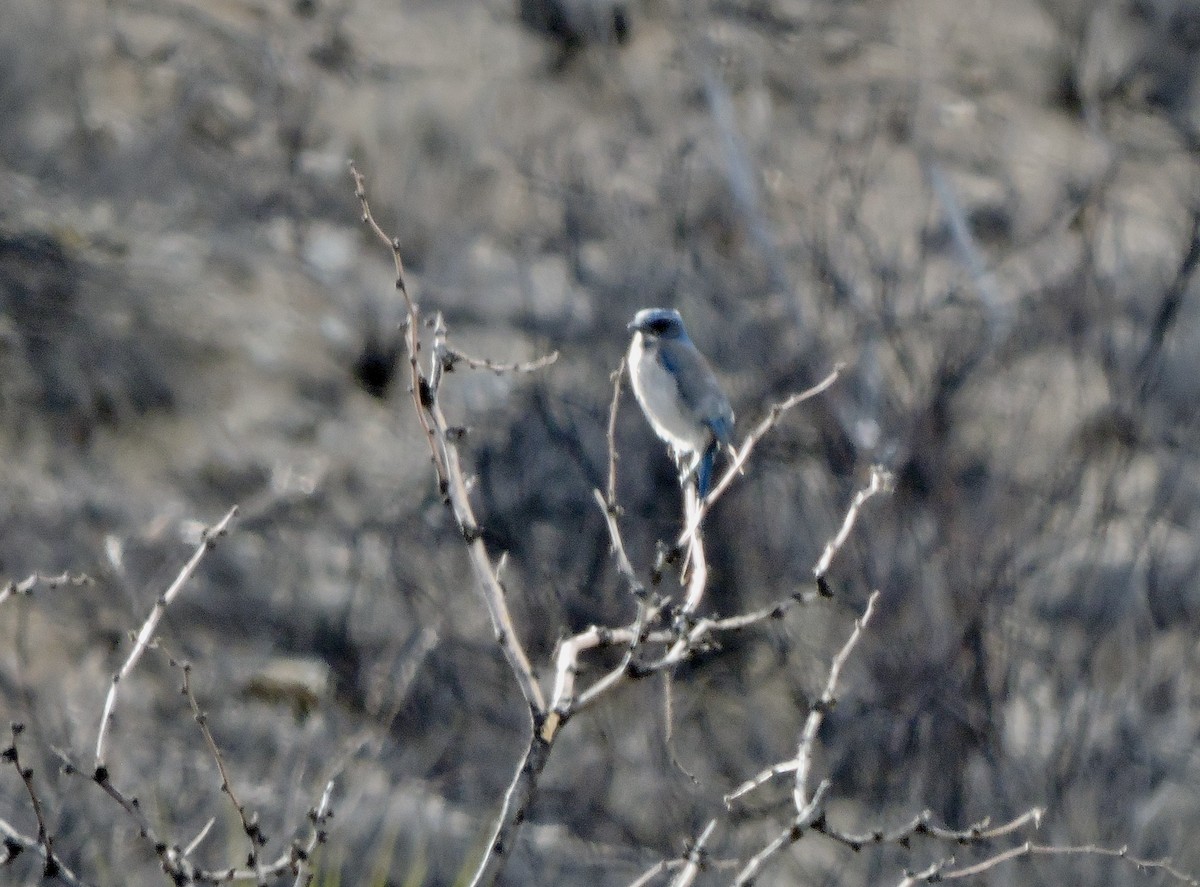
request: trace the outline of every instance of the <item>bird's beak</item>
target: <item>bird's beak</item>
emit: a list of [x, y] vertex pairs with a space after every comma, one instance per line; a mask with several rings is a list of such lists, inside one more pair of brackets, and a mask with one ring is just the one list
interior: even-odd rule
[[636, 330], [639, 328], [636, 321], [632, 321], [627, 324], [627, 330]]

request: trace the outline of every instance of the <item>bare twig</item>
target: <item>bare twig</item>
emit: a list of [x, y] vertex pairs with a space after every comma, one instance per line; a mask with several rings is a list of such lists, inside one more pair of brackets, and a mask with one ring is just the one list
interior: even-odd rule
[[[28, 851], [39, 854], [46, 861], [45, 848], [42, 842], [21, 833], [5, 820], [0, 819], [0, 835], [3, 839], [0, 845], [0, 866], [6, 866], [13, 862], [21, 853]], [[56, 866], [53, 876], [69, 887], [89, 887], [89, 882], [84, 881], [55, 856], [54, 859]]]
[[835, 704], [837, 683], [842, 669], [872, 614], [879, 594], [876, 590], [869, 598], [863, 614], [855, 623], [855, 627], [841, 649], [833, 658], [826, 685], [821, 697], [812, 707], [803, 727], [796, 757], [773, 765], [763, 770], [725, 795], [724, 800], [727, 806], [777, 776], [789, 773], [796, 773], [795, 803], [798, 810], [808, 804], [806, 786], [811, 765], [812, 747], [818, 730], [826, 712]]
[[645, 887], [661, 874], [680, 868], [686, 864], [683, 860], [677, 859], [672, 859], [668, 860], [662, 860], [652, 866], [641, 875], [628, 885], [628, 887]]
[[736, 887], [746, 887], [752, 883], [768, 860], [785, 847], [797, 842], [804, 835], [805, 831], [818, 816], [830, 784], [827, 780], [822, 782], [814, 793], [812, 801], [793, 821], [790, 825], [757, 853], [751, 857], [739, 872], [732, 883]]
[[540, 777], [552, 749], [552, 743], [543, 739], [541, 731], [535, 731], [520, 765], [517, 769], [506, 793], [498, 820], [490, 841], [471, 883], [473, 887], [479, 887], [496, 883], [511, 853], [516, 836], [534, 798]]
[[609, 460], [608, 481], [606, 503], [608, 509], [614, 512], [618, 510], [616, 497], [617, 463], [619, 457], [616, 446], [616, 426], [621, 390], [621, 383], [626, 367], [625, 358], [622, 357], [617, 369], [611, 374], [613, 385], [613, 393], [610, 408], [607, 429], [607, 437]]
[[827, 544], [813, 571], [814, 577], [824, 594], [831, 596], [826, 581], [826, 575], [834, 557], [845, 543], [853, 527], [864, 504], [876, 494], [891, 491], [892, 477], [882, 466], [872, 466], [869, 484], [857, 493], [846, 514], [839, 532]]
[[185, 858], [191, 856], [198, 848], [210, 832], [216, 821], [216, 817], [210, 817], [192, 841], [183, 849], [182, 854]]
[[[237, 881], [268, 881], [287, 873], [294, 873], [298, 878], [305, 870], [314, 851], [327, 840], [326, 825], [332, 816], [331, 799], [335, 782], [332, 778], [327, 781], [317, 806], [310, 810], [308, 816], [311, 826], [311, 833], [305, 841], [296, 840], [274, 860], [260, 864], [255, 868], [235, 866], [219, 869], [203, 869], [192, 864], [187, 858], [200, 838], [193, 840], [186, 850], [161, 838], [152, 826], [138, 799], [121, 792], [105, 775], [102, 780], [99, 774], [92, 778], [136, 823], [140, 835], [154, 850], [164, 871], [175, 883], [219, 885]], [[77, 773], [77, 769], [68, 762], [64, 772]]]
[[94, 580], [90, 576], [81, 573], [77, 574], [64, 572], [57, 575], [49, 576], [38, 573], [34, 573], [21, 580], [12, 580], [0, 587], [0, 604], [4, 603], [10, 596], [31, 594], [36, 587], [40, 585], [52, 589], [65, 585], [80, 586], [93, 584]]
[[866, 833], [849, 833], [835, 828], [825, 818], [813, 823], [814, 830], [857, 851], [872, 844], [893, 844], [907, 846], [913, 836], [925, 835], [938, 840], [960, 844], [989, 841], [1012, 834], [1030, 824], [1035, 828], [1039, 827], [1044, 811], [1040, 808], [1033, 808], [1011, 820], [998, 826], [991, 826], [990, 817], [961, 829], [954, 829], [933, 823], [931, 811], [925, 810], [906, 823], [888, 830], [881, 829]]
[[900, 882], [899, 887], [912, 887], [917, 884], [923, 882], [933, 882], [937, 880], [937, 877], [946, 865], [952, 863], [953, 858], [944, 860], [936, 861], [924, 869], [912, 872], [906, 872], [904, 879]]
[[837, 683], [847, 660], [861, 637], [864, 629], [873, 614], [880, 593], [875, 590], [869, 597], [862, 616], [855, 621], [854, 628], [841, 649], [833, 658], [825, 688], [819, 700], [812, 706], [801, 733], [796, 756], [797, 765], [794, 794], [794, 803], [799, 813], [809, 806], [811, 800], [808, 793], [808, 784], [811, 768], [813, 749], [817, 733], [826, 713], [833, 707], [836, 701]]
[[[467, 485], [458, 450], [448, 433], [448, 425], [437, 397], [438, 379], [436, 368], [430, 378], [428, 403], [424, 408], [437, 434], [439, 459], [448, 482], [447, 491], [451, 507], [468, 550], [469, 558], [500, 645], [510, 665], [535, 720], [543, 718], [547, 711], [545, 699], [523, 647], [507, 604], [506, 594], [488, 554], [469, 496]], [[438, 366], [444, 344], [444, 330], [439, 317], [435, 329], [433, 364]]]
[[688, 546], [685, 558], [686, 589], [681, 613], [688, 615], [697, 612], [707, 586], [708, 570], [702, 535], [699, 531], [700, 523], [703, 517], [702, 501], [694, 485], [690, 484], [684, 486], [685, 526], [693, 528], [688, 535]]
[[180, 593], [187, 582], [195, 572], [204, 556], [213, 546], [216, 540], [225, 533], [229, 524], [238, 511], [237, 506], [233, 506], [217, 524], [203, 532], [200, 544], [167, 590], [159, 597], [137, 636], [132, 651], [119, 671], [114, 674], [105, 701], [97, 738], [95, 756], [95, 775], [98, 782], [107, 781], [107, 765], [105, 755], [105, 744], [113, 716], [119, 683], [130, 674], [149, 644], [160, 621], [169, 605]]
[[194, 716], [217, 766], [221, 780], [221, 791], [227, 795], [237, 814], [249, 844], [247, 864], [256, 874], [255, 882], [260, 885], [266, 885], [266, 879], [261, 870], [260, 859], [260, 850], [268, 842], [258, 825], [257, 816], [248, 816], [245, 807], [239, 800], [235, 794], [223, 756], [207, 724], [207, 716], [201, 709], [192, 688], [190, 680], [191, 665], [183, 662], [180, 666], [182, 673], [182, 691], [187, 698]]
[[1020, 845], [1000, 851], [982, 861], [959, 868], [949, 868], [954, 864], [952, 859], [940, 861], [921, 871], [907, 874], [897, 887], [911, 887], [918, 884], [957, 880], [976, 876], [1007, 862], [1023, 857], [1064, 855], [1099, 856], [1125, 860], [1140, 871], [1158, 871], [1175, 881], [1196, 887], [1200, 882], [1196, 877], [1174, 867], [1169, 859], [1151, 860], [1132, 856], [1126, 847], [1118, 848], [1107, 848], [1095, 845], [1077, 846], [1040, 845], [1028, 841]]
[[617, 564], [618, 570], [625, 579], [634, 597], [639, 601], [647, 597], [647, 592], [644, 585], [637, 576], [625, 550], [617, 521], [618, 513], [605, 499], [604, 495], [598, 490], [594, 490], [594, 496], [604, 515], [608, 529], [611, 546]]
[[706, 867], [707, 855], [705, 845], [718, 824], [715, 818], [709, 821], [704, 829], [689, 849], [681, 870], [671, 882], [671, 887], [691, 887], [699, 873]]
[[445, 352], [443, 370], [450, 373], [459, 362], [466, 364], [470, 369], [486, 370], [499, 375], [520, 372], [533, 372], [551, 365], [557, 361], [560, 354], [556, 351], [530, 361], [509, 363], [501, 363], [484, 358], [473, 357], [455, 348], [447, 347]]
[[311, 862], [312, 855], [317, 848], [327, 842], [327, 824], [333, 813], [331, 802], [335, 779], [331, 778], [326, 784], [317, 806], [311, 809], [308, 816], [312, 831], [308, 841], [303, 845], [293, 845], [289, 856], [294, 860], [292, 866], [295, 873], [294, 887], [307, 887], [312, 883], [314, 873]]
[[735, 801], [756, 790], [778, 776], [796, 772], [799, 763], [795, 757], [784, 761], [778, 762], [762, 770], [749, 779], [740, 784], [724, 796], [723, 801], [728, 808], [732, 808]]
[[43, 869], [43, 877], [48, 878], [58, 875], [62, 866], [53, 849], [53, 840], [47, 825], [42, 804], [33, 786], [33, 769], [22, 766], [18, 746], [18, 738], [24, 730], [24, 724], [12, 723], [10, 727], [11, 737], [11, 744], [0, 753], [0, 760], [11, 763], [23, 782], [38, 824], [37, 842], [40, 846], [44, 862]]
[[645, 614], [642, 609], [642, 603], [647, 597], [646, 588], [637, 575], [626, 553], [618, 523], [622, 512], [616, 498], [617, 466], [619, 456], [616, 446], [616, 424], [621, 393], [621, 383], [625, 368], [625, 359], [622, 358], [616, 370], [612, 373], [613, 391], [607, 427], [608, 463], [607, 493], [602, 493], [597, 489], [593, 490], [594, 496], [604, 515], [614, 556], [620, 573], [625, 578], [631, 592], [639, 604], [638, 620], [644, 620]]
[[[723, 494], [741, 472], [748, 460], [751, 453], [761, 439], [777, 424], [784, 413], [825, 391], [837, 380], [844, 366], [839, 363], [826, 377], [815, 385], [804, 391], [794, 394], [771, 406], [767, 414], [750, 433], [741, 446], [735, 452], [734, 458], [725, 473], [705, 498], [696, 517], [696, 527], [701, 522], [712, 506]], [[681, 547], [686, 544], [693, 526], [687, 524], [676, 545]]]
[[360, 203], [362, 220], [371, 230], [391, 251], [395, 269], [395, 287], [403, 296], [408, 312], [407, 339], [410, 373], [410, 393], [413, 398], [418, 418], [426, 437], [431, 453], [431, 458], [438, 481], [439, 492], [446, 496], [447, 481], [433, 430], [427, 413], [425, 402], [428, 397], [427, 382], [421, 372], [419, 363], [421, 347], [419, 327], [419, 307], [407, 289], [404, 267], [399, 239], [388, 235], [374, 218], [367, 196], [364, 177], [358, 171], [353, 161], [348, 165], [355, 184], [355, 194]]
[[546, 710], [545, 699], [515, 628], [503, 589], [483, 542], [482, 533], [472, 508], [459, 454], [436, 396], [449, 351], [445, 338], [445, 328], [440, 316], [435, 319], [433, 351], [428, 379], [422, 374], [419, 363], [420, 341], [420, 312], [404, 281], [404, 268], [398, 239], [388, 236], [373, 217], [365, 188], [365, 179], [351, 162], [350, 168], [364, 221], [392, 253], [396, 272], [396, 287], [404, 296], [409, 313], [408, 333], [413, 402], [420, 422], [427, 435], [440, 490], [450, 506], [467, 547], [472, 568], [498, 640], [536, 722], [544, 717]]

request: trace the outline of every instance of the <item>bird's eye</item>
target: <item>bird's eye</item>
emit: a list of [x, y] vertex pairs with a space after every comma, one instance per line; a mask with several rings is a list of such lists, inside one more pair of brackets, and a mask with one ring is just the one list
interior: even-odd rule
[[666, 319], [657, 319], [650, 324], [649, 328], [652, 333], [657, 336], [663, 335], [670, 329], [670, 321]]

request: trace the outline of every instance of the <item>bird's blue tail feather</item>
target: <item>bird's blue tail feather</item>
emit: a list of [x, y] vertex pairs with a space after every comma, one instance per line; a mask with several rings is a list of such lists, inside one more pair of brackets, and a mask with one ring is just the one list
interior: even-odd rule
[[708, 448], [703, 455], [697, 467], [697, 488], [700, 498], [704, 498], [710, 489], [718, 446], [715, 441]]

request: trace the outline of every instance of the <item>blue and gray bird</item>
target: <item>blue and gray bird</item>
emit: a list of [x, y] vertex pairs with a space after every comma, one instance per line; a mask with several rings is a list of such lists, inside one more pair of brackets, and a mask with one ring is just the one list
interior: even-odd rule
[[703, 498], [710, 489], [716, 455], [720, 446], [732, 447], [734, 413], [709, 364], [688, 336], [679, 312], [673, 309], [647, 308], [638, 312], [629, 327], [634, 333], [629, 353], [629, 363], [635, 396], [655, 433], [668, 444], [679, 463], [690, 460], [682, 469], [681, 483], [695, 472], [698, 494]]

